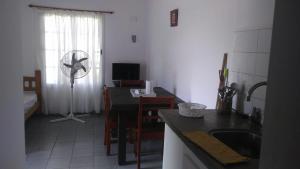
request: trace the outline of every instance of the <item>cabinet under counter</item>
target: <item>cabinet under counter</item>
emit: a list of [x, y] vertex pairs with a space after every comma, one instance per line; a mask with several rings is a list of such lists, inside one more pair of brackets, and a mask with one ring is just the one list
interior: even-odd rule
[[185, 137], [184, 133], [188, 132], [199, 131], [209, 133], [214, 130], [221, 129], [236, 129], [247, 130], [252, 131], [259, 134], [261, 133], [261, 127], [247, 119], [233, 113], [231, 114], [220, 114], [213, 110], [204, 110], [205, 115], [204, 118], [189, 118], [183, 117], [178, 114], [178, 110], [160, 110], [159, 114], [161, 118], [165, 121], [165, 135], [164, 146], [163, 169], [190, 169], [188, 168], [197, 169], [258, 169], [259, 163], [259, 159], [251, 159], [248, 161], [243, 163], [228, 165], [224, 165], [219, 162], [198, 146]]

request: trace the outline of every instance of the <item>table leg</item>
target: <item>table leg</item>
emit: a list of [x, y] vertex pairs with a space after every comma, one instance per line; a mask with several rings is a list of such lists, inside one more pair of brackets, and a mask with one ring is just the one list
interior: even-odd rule
[[125, 165], [126, 163], [126, 128], [125, 123], [126, 119], [125, 118], [124, 113], [118, 113], [118, 164], [121, 165]]

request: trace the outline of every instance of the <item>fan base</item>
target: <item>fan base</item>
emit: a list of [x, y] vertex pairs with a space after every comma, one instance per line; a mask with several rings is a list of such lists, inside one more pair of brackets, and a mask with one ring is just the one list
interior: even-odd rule
[[53, 120], [50, 120], [50, 122], [57, 122], [71, 120], [77, 121], [83, 123], [85, 123], [85, 121], [78, 118], [76, 117], [83, 117], [88, 116], [88, 114], [75, 116], [75, 115], [71, 113], [65, 117]]

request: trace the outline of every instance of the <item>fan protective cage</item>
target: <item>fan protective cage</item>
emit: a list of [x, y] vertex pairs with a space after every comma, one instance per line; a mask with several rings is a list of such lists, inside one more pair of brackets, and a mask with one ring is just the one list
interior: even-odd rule
[[78, 70], [76, 74], [74, 76], [75, 79], [78, 79], [83, 77], [87, 75], [89, 72], [91, 68], [91, 64], [88, 53], [81, 50], [71, 50], [64, 55], [60, 61], [60, 68], [64, 75], [70, 78], [71, 68], [65, 66], [64, 63], [67, 64], [71, 65], [72, 63], [72, 56], [74, 52], [76, 60], [79, 60], [83, 58], [89, 58], [86, 60], [81, 61], [83, 62], [79, 62], [86, 68], [86, 72], [82, 69]]

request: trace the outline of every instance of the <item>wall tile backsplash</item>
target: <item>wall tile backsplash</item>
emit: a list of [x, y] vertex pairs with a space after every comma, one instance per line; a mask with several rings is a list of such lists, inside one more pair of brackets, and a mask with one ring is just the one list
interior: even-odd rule
[[[272, 28], [265, 28], [265, 29], [241, 30], [235, 32], [235, 40], [234, 51], [229, 54], [228, 65], [230, 71], [229, 78], [230, 83], [235, 82], [239, 85], [240, 94], [234, 98], [233, 108], [234, 108], [240, 111], [243, 111], [244, 104], [249, 88], [255, 84], [259, 82], [267, 80], [268, 72], [269, 59], [271, 43]], [[253, 106], [260, 108], [264, 113], [264, 108], [266, 93], [266, 88], [267, 87], [263, 86], [256, 89], [251, 98], [251, 102]]]
[[248, 31], [239, 31], [235, 33], [235, 43], [234, 52], [255, 52], [257, 51], [258, 33], [256, 30], [252, 31], [252, 30]]
[[258, 31], [258, 41], [257, 52], [268, 53], [270, 53], [271, 46], [271, 42], [272, 30], [270, 29], [263, 29]]
[[270, 54], [268, 53], [259, 53], [256, 55], [255, 68], [255, 75], [266, 77], [267, 77], [268, 73], [269, 57]]

